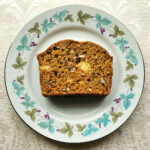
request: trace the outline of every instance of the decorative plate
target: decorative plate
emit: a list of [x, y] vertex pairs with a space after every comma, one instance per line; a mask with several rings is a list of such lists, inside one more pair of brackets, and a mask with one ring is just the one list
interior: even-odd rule
[[[12, 105], [18, 114], [26, 124], [39, 133], [46, 137], [59, 141], [71, 143], [77, 143], [91, 141], [105, 136], [112, 132], [122, 125], [128, 118], [134, 110], [140, 98], [144, 83], [144, 65], [142, 55], [139, 47], [135, 39], [128, 29], [119, 21], [110, 15], [100, 10], [91, 7], [78, 5], [70, 5], [68, 6], [58, 7], [45, 12], [31, 20], [18, 34], [10, 47], [6, 61], [5, 74], [6, 89]], [[50, 45], [55, 42], [64, 39], [71, 39], [85, 41], [91, 41], [101, 45], [113, 56], [113, 76], [112, 89], [110, 94], [104, 98], [90, 96], [64, 97], [53, 97], [47, 98], [41, 95], [41, 91], [39, 77], [38, 63], [36, 57], [37, 54], [45, 50]]]

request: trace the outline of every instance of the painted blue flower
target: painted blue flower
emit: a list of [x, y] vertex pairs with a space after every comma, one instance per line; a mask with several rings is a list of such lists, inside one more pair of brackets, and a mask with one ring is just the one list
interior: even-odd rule
[[88, 123], [88, 128], [84, 131], [83, 136], [87, 136], [91, 134], [93, 131], [95, 133], [96, 132], [100, 129], [96, 127], [92, 127], [94, 126], [90, 123], [89, 125]]
[[132, 54], [134, 53], [132, 49], [131, 48], [128, 52], [128, 54], [124, 57], [127, 59], [128, 59], [132, 62], [136, 64], [138, 63], [138, 61], [135, 55]]
[[109, 120], [109, 114], [105, 113], [103, 114], [103, 118], [100, 118], [95, 121], [96, 123], [101, 124], [102, 123], [105, 128], [107, 126], [110, 121], [111, 123], [111, 120]]
[[19, 97], [25, 89], [24, 87], [19, 85], [17, 82], [13, 81], [12, 83], [13, 87], [16, 91], [16, 95]]
[[130, 107], [131, 103], [131, 101], [130, 100], [134, 98], [135, 94], [134, 93], [130, 93], [126, 96], [125, 94], [120, 94], [120, 98], [123, 99], [123, 106], [126, 110]]
[[128, 40], [127, 42], [123, 37], [120, 39], [116, 39], [114, 43], [115, 45], [119, 45], [120, 50], [123, 52], [125, 51], [125, 45], [128, 44]]
[[95, 18], [97, 21], [96, 28], [100, 28], [102, 23], [104, 25], [109, 25], [111, 22], [109, 19], [105, 18], [102, 19], [100, 15], [98, 13], [97, 15], [96, 13]]
[[55, 130], [53, 126], [54, 120], [55, 119], [51, 119], [47, 122], [41, 122], [37, 124], [43, 129], [49, 129], [47, 130], [51, 133], [54, 133]]
[[26, 109], [28, 109], [28, 107], [34, 107], [35, 103], [34, 101], [30, 101], [30, 98], [28, 94], [26, 92], [24, 99], [26, 100], [21, 103], [24, 107], [25, 106]]
[[53, 22], [48, 22], [48, 20], [46, 18], [41, 25], [43, 27], [42, 30], [43, 31], [46, 33], [48, 32], [48, 28], [51, 28], [55, 25], [57, 24]]
[[21, 45], [18, 45], [18, 47], [16, 49], [19, 51], [25, 50], [24, 49], [28, 51], [31, 50], [30, 45], [29, 47], [28, 43], [29, 45], [28, 40], [27, 34], [26, 36], [25, 34], [21, 40]]
[[59, 24], [60, 23], [63, 21], [63, 17], [65, 17], [67, 13], [67, 10], [64, 10], [60, 12], [53, 15], [52, 17], [57, 20], [58, 20]]

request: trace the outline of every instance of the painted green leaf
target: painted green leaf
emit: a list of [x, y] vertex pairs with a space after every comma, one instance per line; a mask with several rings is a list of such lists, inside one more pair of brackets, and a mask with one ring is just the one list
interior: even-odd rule
[[64, 19], [64, 21], [67, 21], [74, 22], [74, 20], [71, 14], [68, 14]]
[[127, 76], [124, 80], [123, 82], [126, 83], [130, 80], [130, 76], [128, 74]]
[[33, 109], [32, 110], [32, 111], [27, 110], [26, 112], [25, 110], [25, 114], [29, 116], [30, 116], [31, 120], [34, 121], [36, 120], [35, 114], [37, 109], [35, 108]]
[[33, 33], [34, 32], [38, 34], [41, 34], [41, 30], [39, 28], [39, 23], [35, 23], [33, 28], [30, 28], [28, 31], [28, 32]]
[[19, 66], [20, 64], [21, 66], [22, 60], [20, 56], [17, 56], [16, 58], [16, 62]]
[[114, 31], [113, 38], [116, 38], [119, 34], [120, 36], [124, 35], [124, 32], [118, 29], [120, 28], [116, 25], [114, 27]]
[[90, 18], [92, 16], [89, 14], [85, 13], [84, 15], [83, 13], [82, 19], [85, 19], [86, 20]]
[[65, 128], [61, 128], [60, 132], [63, 134], [66, 134], [68, 132], [68, 128], [64, 127]]
[[111, 111], [110, 114], [112, 116], [116, 116], [116, 113]]
[[129, 85], [132, 89], [135, 85], [135, 81], [131, 79], [129, 81]]
[[33, 114], [31, 117], [32, 122], [33, 121], [37, 120], [36, 119], [36, 118]]
[[73, 134], [73, 131], [71, 130], [69, 130], [68, 135], [70, 138]]
[[21, 75], [19, 78], [17, 75], [17, 81], [22, 85], [24, 85], [23, 79], [24, 81], [24, 75]]
[[35, 29], [34, 28], [31, 28], [27, 31], [31, 33], [35, 32]]
[[114, 116], [112, 119], [113, 123], [116, 123], [118, 119], [118, 117]]
[[16, 59], [16, 64], [13, 64], [12, 67], [16, 69], [24, 69], [24, 66], [28, 63], [26, 61], [22, 61], [21, 57], [19, 56], [17, 56]]
[[36, 29], [35, 31], [37, 34], [41, 34], [41, 33], [40, 29]]
[[125, 63], [127, 63], [126, 70], [127, 71], [131, 69], [133, 69], [133, 64], [128, 61]]
[[86, 13], [83, 14], [81, 10], [77, 13], [78, 16], [77, 21], [84, 25], [85, 25], [87, 19], [88, 19], [92, 16], [90, 14]]
[[124, 32], [120, 30], [119, 29], [118, 33], [120, 36], [124, 35]]
[[22, 62], [21, 66], [24, 66], [28, 63], [25, 61], [23, 62]]
[[85, 25], [85, 20], [81, 19], [80, 18], [80, 23], [84, 25]]
[[116, 123], [118, 119], [118, 117], [120, 117], [124, 114], [121, 112], [117, 112], [119, 113], [114, 112], [110, 112], [110, 115], [114, 117], [112, 119], [113, 123]]
[[122, 112], [118, 112], [116, 115], [118, 117], [120, 117], [124, 114]]
[[22, 63], [20, 66], [21, 69], [24, 69], [24, 66], [28, 63], [25, 61], [23, 62]]
[[126, 83], [128, 83], [131, 88], [133, 88], [135, 85], [135, 81], [133, 81], [138, 79], [137, 75], [133, 74], [135, 75], [131, 75], [127, 74], [127, 76], [124, 80], [123, 82]]
[[68, 128], [64, 127], [65, 128], [61, 128], [60, 132], [63, 134], [66, 134], [68, 132]]
[[74, 22], [74, 20], [72, 17], [70, 18], [69, 19], [70, 22]]
[[115, 32], [119, 30], [119, 28], [116, 24], [114, 27]]
[[70, 128], [70, 124], [66, 122], [65, 125], [69, 130]]
[[35, 23], [34, 28], [37, 28], [35, 29], [39, 28], [39, 23]]
[[33, 28], [29, 29], [29, 32], [31, 33], [36, 32], [34, 33], [40, 34], [42, 32], [38, 29], [34, 29]]
[[12, 68], [18, 69], [19, 67], [19, 65], [15, 64], [11, 65], [14, 67]]
[[24, 75], [22, 75], [21, 77], [20, 75], [20, 80], [23, 80], [24, 79]]
[[25, 114], [30, 116], [31, 114], [32, 113], [28, 110], [29, 111], [25, 111]]
[[84, 125], [76, 124], [77, 129], [78, 127], [78, 132], [82, 132], [86, 127], [86, 125]]
[[139, 78], [134, 74], [135, 75], [131, 75], [131, 79], [134, 79], [135, 80]]
[[64, 134], [68, 133], [68, 135], [70, 138], [73, 134], [73, 126], [72, 126], [68, 123], [66, 121], [65, 125], [66, 126], [60, 129], [60, 133]]
[[113, 37], [114, 38], [116, 38], [118, 36], [118, 32], [114, 32]]
[[77, 15], [79, 16], [77, 17], [81, 17], [82, 15], [82, 10], [78, 11]]

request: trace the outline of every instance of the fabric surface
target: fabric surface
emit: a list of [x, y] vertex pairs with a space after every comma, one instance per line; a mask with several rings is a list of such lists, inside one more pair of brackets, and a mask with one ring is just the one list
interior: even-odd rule
[[[150, 47], [149, 49], [150, 41], [150, 0], [88, 0], [84, 1], [78, 0], [0, 0], [0, 112], [0, 150], [67, 150], [72, 150], [76, 149], [81, 150], [83, 149], [96, 150], [150, 150], [150, 99], [149, 101], [150, 93]], [[129, 119], [118, 129], [110, 135], [98, 140], [92, 142], [79, 144], [70, 144], [57, 142], [46, 138], [40, 135], [27, 126], [18, 116], [11, 105], [7, 96], [5, 88], [4, 75], [5, 59], [10, 45], [13, 40], [17, 34], [26, 23], [34, 17], [43, 12], [47, 10], [59, 6], [66, 5], [69, 4], [83, 4], [95, 7], [103, 10], [114, 16], [124, 23], [130, 30], [134, 35], [138, 42], [144, 57], [145, 65], [145, 87], [139, 104]]]

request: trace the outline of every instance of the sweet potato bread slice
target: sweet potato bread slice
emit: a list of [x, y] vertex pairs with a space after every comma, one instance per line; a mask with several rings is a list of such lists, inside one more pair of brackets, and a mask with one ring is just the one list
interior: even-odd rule
[[81, 42], [68, 39], [57, 42], [52, 45], [45, 51], [37, 55], [38, 63], [39, 61], [40, 81], [43, 96], [67, 95], [107, 95], [111, 92], [112, 78], [112, 57], [105, 49], [98, 45], [92, 42], [86, 41]]

